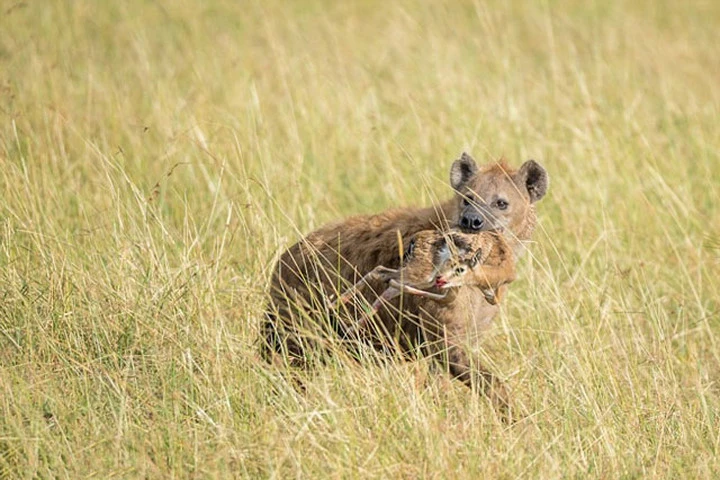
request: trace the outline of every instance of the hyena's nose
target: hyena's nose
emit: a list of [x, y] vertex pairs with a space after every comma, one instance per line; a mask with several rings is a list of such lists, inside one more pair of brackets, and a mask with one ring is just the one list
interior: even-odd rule
[[461, 229], [477, 231], [481, 230], [484, 225], [484, 220], [481, 216], [475, 215], [466, 215], [461, 218], [460, 225]]

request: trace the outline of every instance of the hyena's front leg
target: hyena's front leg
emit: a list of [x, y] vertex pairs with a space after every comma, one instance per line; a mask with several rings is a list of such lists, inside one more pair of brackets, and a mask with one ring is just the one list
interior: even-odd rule
[[445, 366], [452, 377], [459, 380], [469, 388], [482, 394], [489, 398], [493, 406], [500, 416], [503, 422], [512, 423], [509, 394], [503, 382], [477, 359], [472, 357], [462, 345], [464, 328], [450, 324], [440, 325], [434, 320], [423, 319], [423, 328], [427, 342], [425, 346], [427, 353]]
[[482, 393], [489, 398], [495, 409], [500, 414], [503, 421], [507, 422], [511, 422], [510, 401], [508, 392], [503, 382], [483, 365], [478, 360], [472, 361], [467, 352], [462, 347], [451, 344], [446, 346], [446, 350], [447, 366], [452, 377], [461, 381], [468, 387]]

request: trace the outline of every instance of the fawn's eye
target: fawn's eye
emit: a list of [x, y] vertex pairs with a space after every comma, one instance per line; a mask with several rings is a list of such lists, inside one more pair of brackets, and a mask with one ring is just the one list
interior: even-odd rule
[[506, 210], [509, 204], [506, 200], [502, 199], [498, 199], [495, 203], [496, 208], [500, 209], [498, 210]]

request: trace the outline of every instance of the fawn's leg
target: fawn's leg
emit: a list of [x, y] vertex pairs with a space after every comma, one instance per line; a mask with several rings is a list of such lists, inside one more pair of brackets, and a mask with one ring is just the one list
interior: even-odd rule
[[357, 325], [357, 330], [365, 328], [370, 320], [378, 311], [384, 302], [388, 302], [399, 296], [401, 292], [423, 297], [438, 301], [444, 300], [447, 296], [448, 291], [439, 294], [419, 289], [409, 285], [402, 284], [394, 279], [390, 279], [390, 286], [377, 298], [368, 311], [364, 311]]
[[383, 302], [388, 302], [400, 295], [400, 290], [394, 286], [390, 286], [375, 300], [368, 310], [363, 311], [356, 325], [349, 330], [352, 332], [356, 332], [365, 329], [373, 316], [377, 313]]
[[483, 292], [485, 298], [491, 305], [495, 305], [501, 302], [507, 292], [507, 284], [503, 284], [495, 289], [484, 289]]
[[393, 279], [390, 280], [390, 285], [396, 288], [396, 289], [404, 291], [406, 293], [419, 296], [432, 299], [437, 301], [445, 299], [447, 295], [447, 291], [439, 294], [417, 288], [413, 286], [401, 283]]
[[377, 266], [339, 296], [338, 300], [341, 304], [345, 304], [351, 300], [357, 290], [364, 284], [368, 284], [373, 281], [382, 281], [384, 282], [399, 277], [399, 271], [395, 269], [391, 269], [383, 266]]

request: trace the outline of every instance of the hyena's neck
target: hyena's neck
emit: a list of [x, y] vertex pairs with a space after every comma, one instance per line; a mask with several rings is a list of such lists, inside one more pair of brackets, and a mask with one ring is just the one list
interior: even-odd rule
[[[407, 209], [397, 209], [373, 216], [361, 218], [361, 227], [351, 233], [357, 237], [349, 241], [351, 247], [344, 253], [351, 257], [357, 257], [355, 264], [366, 268], [360, 268], [364, 270], [379, 265], [395, 268], [400, 265], [401, 250], [407, 246], [413, 236], [417, 233], [424, 230], [445, 230], [456, 226], [458, 213], [455, 200], [451, 199], [445, 202], [425, 208]], [[400, 237], [402, 245], [398, 245]]]
[[384, 221], [381, 221], [380, 229], [385, 231], [389, 235], [397, 236], [399, 232], [404, 242], [409, 240], [410, 237], [423, 230], [441, 230], [445, 231], [457, 226], [457, 206], [452, 199], [445, 202], [424, 208], [408, 209], [401, 209], [388, 212], [386, 215], [382, 215]]
[[534, 232], [537, 223], [537, 219], [534, 205], [530, 205], [529, 209], [524, 221], [515, 232], [508, 232], [505, 236], [507, 242], [513, 251], [514, 256], [516, 260], [522, 257], [526, 249], [526, 246], [530, 241]]
[[433, 229], [446, 231], [457, 226], [457, 219], [458, 215], [456, 202], [453, 198], [440, 204], [424, 208], [419, 210], [417, 218], [419, 227], [417, 231]]

